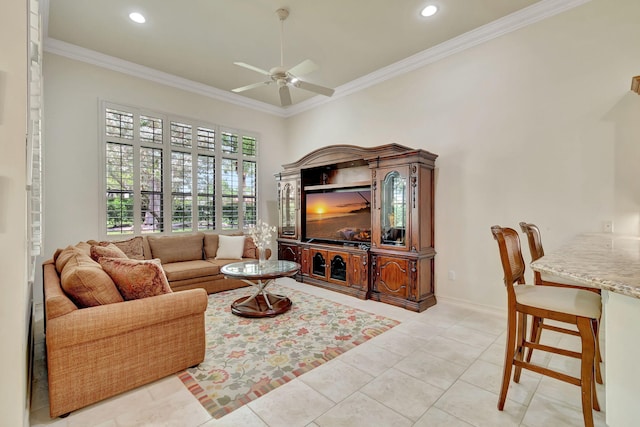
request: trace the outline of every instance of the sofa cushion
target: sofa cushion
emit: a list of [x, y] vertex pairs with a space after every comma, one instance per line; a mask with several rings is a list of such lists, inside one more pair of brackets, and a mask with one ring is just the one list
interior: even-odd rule
[[169, 281], [172, 282], [180, 280], [185, 280], [194, 278], [198, 278], [210, 276], [214, 276], [220, 274], [220, 267], [204, 260], [194, 260], [192, 261], [187, 261], [163, 264], [162, 266]]
[[206, 259], [211, 258], [215, 258], [218, 249], [219, 243], [219, 235], [212, 233], [204, 233], [204, 251]]
[[163, 264], [182, 261], [199, 260], [203, 260], [203, 253], [204, 233], [170, 236], [148, 236], [147, 239], [151, 249], [152, 257], [160, 259]]
[[225, 265], [233, 263], [238, 262], [237, 260], [233, 259], [208, 259], [207, 262], [210, 263], [218, 269], [220, 269]]
[[111, 243], [105, 246], [96, 245], [92, 245], [90, 249], [90, 255], [93, 260], [98, 261], [100, 257], [123, 258], [128, 258], [126, 254], [119, 248], [115, 245]]
[[57, 249], [53, 256], [53, 260], [55, 264], [57, 270], [60, 275], [64, 267], [71, 257], [78, 253], [74, 249], [78, 251], [83, 254], [90, 255], [90, 245], [85, 242], [80, 242], [74, 246], [68, 246], [63, 249]]
[[55, 253], [53, 259], [58, 274], [61, 274], [63, 269], [71, 258], [77, 254], [73, 252], [75, 251], [73, 246], [68, 246], [63, 249], [58, 249]]
[[99, 259], [99, 262], [102, 267], [113, 280], [124, 300], [131, 300], [160, 295], [172, 292], [164, 272], [158, 259], [148, 260], [137, 260], [118, 258], [112, 258], [104, 257]]
[[114, 303], [124, 301], [110, 276], [102, 269], [98, 263], [93, 260], [79, 248], [73, 248], [70, 252], [65, 254], [65, 250], [58, 258], [58, 261], [64, 255], [68, 257], [61, 274], [61, 286], [70, 299], [79, 307], [88, 307]]
[[218, 249], [216, 253], [215, 259], [242, 259], [244, 247], [245, 236], [239, 236], [219, 235], [219, 242]]

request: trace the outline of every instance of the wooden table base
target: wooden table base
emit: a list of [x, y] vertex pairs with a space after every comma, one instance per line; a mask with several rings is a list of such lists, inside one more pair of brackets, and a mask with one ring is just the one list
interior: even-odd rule
[[268, 294], [270, 304], [272, 306], [271, 310], [265, 300], [265, 296], [261, 294], [256, 296], [253, 300], [246, 303], [244, 302], [251, 297], [247, 296], [238, 299], [231, 304], [231, 312], [236, 315], [244, 317], [258, 318], [267, 317], [273, 317], [287, 311], [291, 308], [292, 304], [291, 300], [287, 297]]

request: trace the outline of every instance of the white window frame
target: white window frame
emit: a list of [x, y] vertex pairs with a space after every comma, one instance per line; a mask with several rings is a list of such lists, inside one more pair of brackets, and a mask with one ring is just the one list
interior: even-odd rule
[[[244, 223], [244, 207], [243, 160], [255, 161], [256, 167], [256, 219], [259, 215], [259, 152], [260, 138], [258, 133], [218, 125], [177, 115], [154, 111], [149, 109], [116, 103], [99, 99], [99, 139], [101, 148], [99, 162], [100, 168], [100, 224], [101, 234], [105, 237], [111, 239], [136, 235], [159, 235], [176, 234], [203, 231], [213, 231], [223, 233], [229, 233], [248, 230], [253, 225]], [[112, 234], [107, 232], [106, 147], [109, 142], [128, 144], [134, 146], [134, 197], [133, 230], [129, 233], [125, 232]], [[142, 232], [140, 177], [140, 149], [143, 145], [163, 149], [163, 232]], [[192, 226], [190, 231], [174, 230], [172, 226], [171, 179], [171, 151], [189, 152], [192, 156]], [[207, 155], [215, 158], [215, 228], [198, 231], [198, 195], [197, 178], [198, 155]], [[222, 158], [236, 159], [238, 163], [238, 227], [231, 229], [222, 228]], [[116, 138], [106, 135], [106, 109], [111, 109], [134, 114], [134, 140]], [[162, 119], [162, 145], [142, 144], [140, 140], [140, 115]], [[186, 148], [170, 145], [170, 131], [171, 121], [192, 125], [192, 148]], [[215, 130], [215, 147], [213, 151], [198, 148], [197, 131], [199, 127]], [[238, 153], [222, 153], [222, 135], [223, 131], [238, 135]], [[256, 138], [256, 156], [248, 156], [243, 153], [243, 137]]]

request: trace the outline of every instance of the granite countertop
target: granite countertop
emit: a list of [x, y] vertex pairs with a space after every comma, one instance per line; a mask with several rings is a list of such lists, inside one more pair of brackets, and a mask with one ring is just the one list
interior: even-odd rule
[[630, 236], [608, 233], [581, 234], [567, 244], [557, 250], [551, 252], [531, 264], [533, 270], [547, 273], [575, 280], [586, 285], [617, 293], [636, 298], [640, 298], [640, 236]]

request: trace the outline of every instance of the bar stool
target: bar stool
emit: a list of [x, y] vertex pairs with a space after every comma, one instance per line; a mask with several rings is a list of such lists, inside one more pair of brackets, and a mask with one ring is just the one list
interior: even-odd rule
[[[579, 289], [561, 287], [526, 285], [524, 280], [525, 264], [521, 251], [519, 235], [514, 229], [497, 226], [491, 227], [492, 233], [498, 244], [508, 299], [508, 321], [504, 368], [501, 389], [497, 409], [503, 411], [514, 365], [513, 380], [518, 383], [523, 368], [572, 384], [580, 386], [584, 422], [586, 427], [593, 427], [593, 409], [600, 410], [595, 389], [594, 373], [595, 343], [594, 319], [599, 319], [601, 312], [600, 296], [595, 293]], [[581, 341], [581, 351], [577, 352], [526, 340], [526, 324], [528, 315], [543, 319], [548, 319], [576, 325]], [[525, 348], [538, 350], [581, 359], [580, 377], [575, 377], [526, 361], [524, 357]]]
[[[568, 287], [576, 289], [580, 289], [596, 293], [600, 296], [600, 289], [588, 287], [581, 283], [549, 274], [534, 271], [534, 285], [540, 285], [562, 287]], [[519, 222], [522, 231], [527, 237], [532, 262], [533, 262], [545, 255], [541, 239], [541, 234], [538, 227], [533, 223]], [[556, 326], [545, 324], [543, 319], [534, 317], [532, 320], [530, 336], [535, 343], [540, 343], [541, 334], [544, 329], [551, 330], [556, 332], [579, 336], [578, 332], [574, 330]], [[602, 384], [603, 382], [600, 364], [602, 362], [599, 339], [599, 333], [600, 317], [593, 324], [595, 332], [596, 342], [596, 360], [595, 371], [597, 383]], [[529, 349], [525, 361], [530, 362], [533, 353], [533, 349]]]

